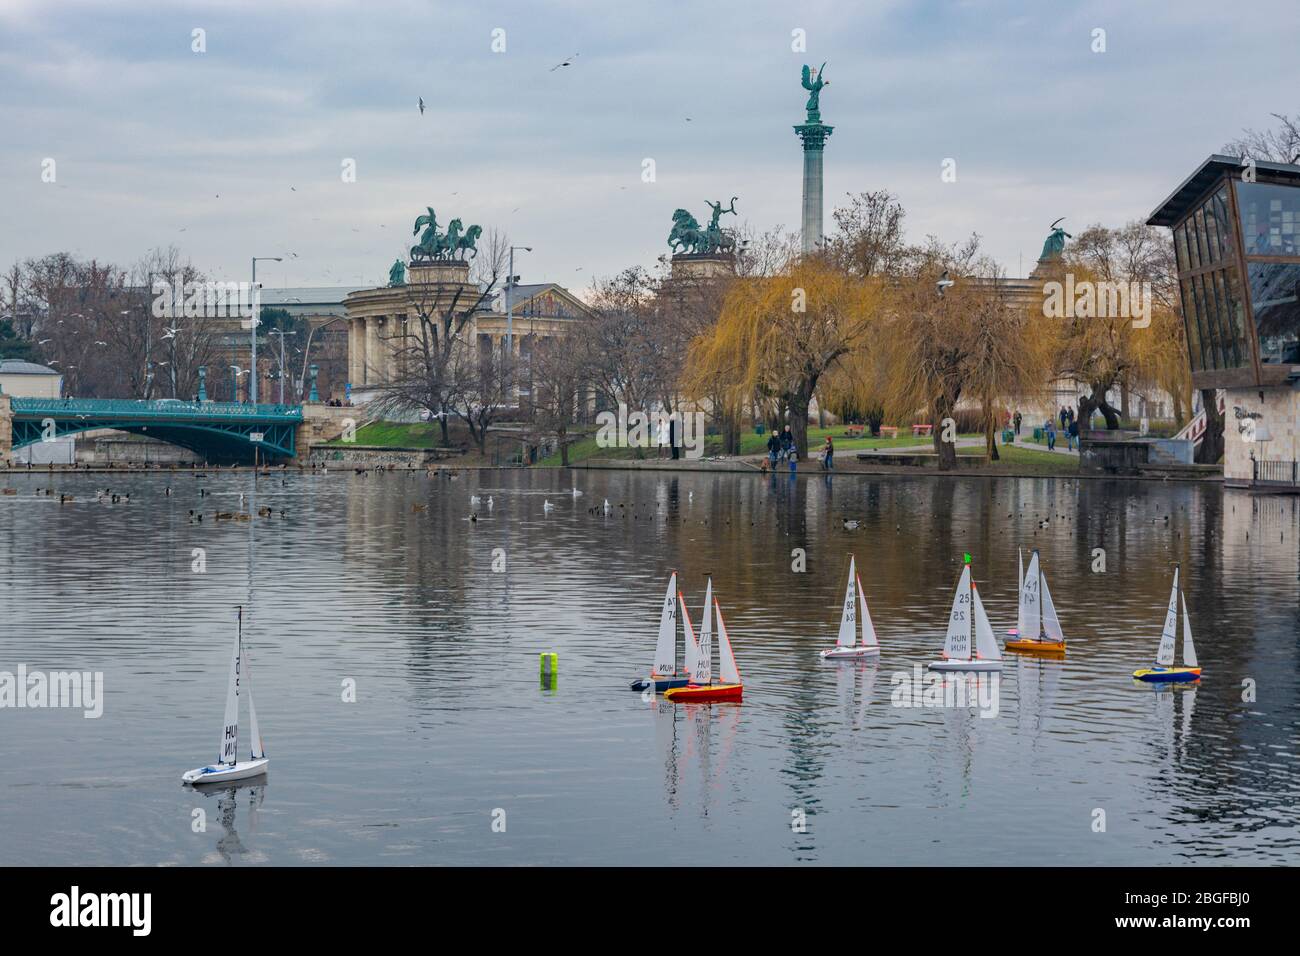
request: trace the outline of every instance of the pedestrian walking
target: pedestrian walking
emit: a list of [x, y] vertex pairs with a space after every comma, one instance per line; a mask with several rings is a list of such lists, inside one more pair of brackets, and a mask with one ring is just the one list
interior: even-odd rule
[[1078, 444], [1079, 428], [1077, 420], [1072, 417], [1066, 429], [1067, 439], [1067, 449], [1072, 451], [1075, 450]]
[[769, 466], [774, 470], [777, 464], [781, 451], [781, 440], [777, 432], [772, 431], [766, 444], [768, 454]]
[[1049, 451], [1054, 451], [1056, 439], [1056, 431], [1054, 423], [1050, 419], [1046, 422], [1045, 429], [1045, 435], [1047, 443], [1047, 447]]
[[783, 456], [793, 459], [797, 455], [795, 441], [789, 425], [785, 425], [781, 435], [781, 448]]
[[1018, 409], [1016, 410], [1013, 417], [1014, 431], [1016, 437], [1020, 437], [1021, 433], [1022, 420], [1022, 416]]
[[1062, 431], [1067, 427], [1067, 409], [1063, 406], [1059, 410], [1058, 418], [1060, 423], [1060, 427]]

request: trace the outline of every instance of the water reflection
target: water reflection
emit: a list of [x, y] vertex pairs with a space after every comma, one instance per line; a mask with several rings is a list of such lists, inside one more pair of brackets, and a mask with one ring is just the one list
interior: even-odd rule
[[[1300, 515], [1295, 498], [1254, 498], [1205, 485], [1149, 482], [947, 479], [715, 474], [492, 472], [446, 480], [409, 472], [272, 477], [213, 472], [201, 479], [186, 475], [113, 475], [129, 506], [97, 504], [98, 475], [13, 475], [18, 495], [0, 497], [0, 666], [105, 672], [105, 713], [99, 721], [61, 710], [0, 710], [0, 835], [8, 862], [70, 865], [221, 862], [660, 863], [669, 844], [678, 863], [1051, 863], [1071, 859], [1129, 865], [1210, 859], [1269, 864], [1300, 862], [1296, 709], [1300, 704]], [[999, 635], [1016, 620], [1016, 550], [1040, 548], [1070, 644], [1064, 659], [1007, 656], [993, 718], [974, 707], [896, 707], [894, 679], [933, 659], [942, 641], [963, 550], [972, 552], [980, 594]], [[258, 719], [277, 764], [274, 825], [254, 829], [252, 791], [203, 796], [223, 825], [217, 844], [197, 845], [188, 825], [193, 799], [174, 783], [206, 747], [223, 704], [233, 603], [247, 606], [245, 634], [257, 664]], [[673, 568], [695, 616], [711, 571], [746, 685], [744, 704], [671, 705], [626, 691], [627, 678], [650, 665], [664, 579]], [[1130, 676], [1157, 645], [1173, 562], [1179, 562], [1205, 677], [1196, 688], [1134, 687]], [[855, 553], [881, 646], [880, 660], [823, 662], [817, 652], [834, 642], [848, 553]], [[555, 688], [538, 687], [538, 654], [559, 654]], [[211, 512], [235, 510], [271, 508], [248, 522], [212, 522]], [[493, 807], [509, 810], [509, 833], [493, 836], [486, 823]], [[1091, 834], [1087, 813], [1106, 806], [1111, 834]], [[471, 493], [495, 503], [471, 522]], [[206, 550], [206, 572], [192, 571], [193, 548]], [[343, 681], [355, 682], [356, 702], [342, 701]], [[1105, 552], [1106, 572], [1093, 573], [1095, 550]], [[791, 828], [793, 810], [806, 813], [807, 829]]]

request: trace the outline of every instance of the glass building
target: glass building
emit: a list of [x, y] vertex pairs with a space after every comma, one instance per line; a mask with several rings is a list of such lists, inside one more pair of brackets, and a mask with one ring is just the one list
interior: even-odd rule
[[1150, 217], [1147, 224], [1172, 228], [1190, 364], [1195, 388], [1235, 388], [1285, 385], [1300, 380], [1300, 165], [1263, 162], [1248, 165], [1233, 157], [1215, 155], [1208, 158]]

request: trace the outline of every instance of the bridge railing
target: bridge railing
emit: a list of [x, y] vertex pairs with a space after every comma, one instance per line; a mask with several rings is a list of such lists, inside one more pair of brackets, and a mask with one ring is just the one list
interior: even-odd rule
[[298, 422], [302, 420], [302, 406], [283, 404], [253, 404], [226, 402], [196, 402], [176, 400], [81, 399], [21, 398], [11, 398], [11, 407], [14, 415], [81, 416], [88, 418], [119, 418], [173, 420], [273, 420]]

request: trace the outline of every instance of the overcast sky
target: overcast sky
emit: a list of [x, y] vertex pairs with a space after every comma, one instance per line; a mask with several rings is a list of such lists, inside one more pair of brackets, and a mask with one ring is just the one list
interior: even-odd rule
[[[888, 188], [907, 206], [909, 237], [958, 240], [974, 230], [1012, 275], [1031, 268], [1052, 220], [1066, 215], [1066, 229], [1145, 217], [1200, 161], [1245, 127], [1270, 125], [1269, 113], [1300, 110], [1292, 70], [1300, 43], [1296, 0], [1042, 2], [885, 2], [730, 0], [505, 0], [117, 2], [0, 0], [0, 265], [58, 250], [127, 264], [153, 246], [173, 244], [215, 279], [245, 279], [251, 256], [298, 255], [258, 267], [268, 286], [378, 284], [410, 244], [413, 219], [431, 204], [444, 224], [453, 217], [499, 229], [537, 250], [516, 262], [524, 281], [557, 281], [577, 290], [630, 264], [654, 265], [679, 205], [705, 221], [705, 200], [736, 196], [741, 219], [756, 229], [799, 228], [802, 155], [791, 127], [804, 117], [800, 65], [828, 61], [821, 116], [835, 128], [825, 156], [827, 217], [848, 192]], [[957, 182], [941, 182], [941, 163], [950, 156], [957, 162]], [[343, 159], [356, 159], [357, 182], [341, 182]], [[56, 183], [41, 183], [42, 160], [55, 159]], [[206, 53], [191, 52], [193, 29], [206, 31]], [[1092, 53], [1094, 28], [1106, 30], [1106, 53]], [[791, 51], [794, 29], [806, 31], [807, 53]], [[505, 30], [505, 53], [491, 51], [495, 28]], [[641, 181], [645, 158], [655, 160], [656, 181]]]

